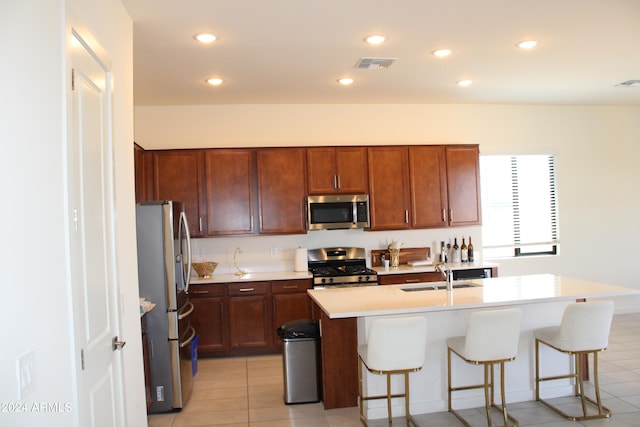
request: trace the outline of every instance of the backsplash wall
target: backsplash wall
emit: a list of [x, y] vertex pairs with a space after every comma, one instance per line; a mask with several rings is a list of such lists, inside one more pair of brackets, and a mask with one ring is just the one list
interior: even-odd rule
[[439, 252], [440, 241], [447, 241], [456, 237], [460, 245], [462, 237], [472, 236], [477, 260], [481, 260], [481, 226], [452, 228], [386, 231], [342, 230], [325, 230], [311, 231], [306, 234], [294, 235], [252, 236], [192, 239], [193, 259], [197, 261], [214, 261], [220, 262], [214, 274], [232, 274], [237, 272], [232, 259], [236, 248], [242, 249], [237, 258], [239, 267], [249, 272], [293, 271], [294, 250], [299, 247], [310, 249], [343, 246], [362, 247], [366, 248], [367, 263], [370, 264], [370, 250], [375, 249], [384, 249], [393, 240], [403, 242], [405, 247], [430, 247], [433, 254]]

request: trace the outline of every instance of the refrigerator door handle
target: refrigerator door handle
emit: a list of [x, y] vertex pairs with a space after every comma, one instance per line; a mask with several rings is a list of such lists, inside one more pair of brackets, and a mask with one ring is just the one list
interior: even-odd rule
[[189, 338], [186, 340], [179, 343], [179, 347], [182, 348], [183, 348], [189, 345], [193, 340], [195, 338], [196, 332], [193, 326], [189, 326], [190, 332]]
[[[183, 271], [183, 278], [185, 281], [185, 292], [188, 293], [190, 283], [192, 258], [191, 249], [190, 234], [189, 230], [188, 223], [185, 212], [183, 210], [180, 214], [180, 227], [183, 229], [186, 240], [187, 254], [187, 261], [184, 266]], [[182, 231], [179, 235], [182, 236]]]
[[[178, 320], [181, 320], [191, 315], [195, 308], [193, 304], [189, 301], [187, 301], [187, 302], [183, 307], [178, 314]], [[183, 310], [187, 310], [184, 313]]]

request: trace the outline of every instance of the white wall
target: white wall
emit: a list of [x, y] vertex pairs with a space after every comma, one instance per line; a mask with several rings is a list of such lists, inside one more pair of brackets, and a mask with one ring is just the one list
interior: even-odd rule
[[[117, 229], [117, 258], [123, 303], [124, 339], [128, 342], [125, 353], [127, 425], [137, 426], [146, 425], [137, 298], [137, 272], [135, 262], [135, 243], [130, 236], [135, 235], [133, 181], [132, 24], [119, 0], [48, 0], [3, 0], [0, 4], [0, 54], [3, 64], [0, 68], [0, 80], [4, 82], [0, 102], [0, 140], [3, 146], [0, 161], [0, 187], [4, 202], [0, 212], [3, 234], [0, 256], [3, 274], [1, 283], [3, 307], [0, 313], [3, 341], [0, 357], [0, 403], [63, 404], [74, 401], [73, 377], [75, 356], [72, 352], [72, 310], [65, 241], [67, 219], [65, 213], [65, 179], [66, 103], [68, 84], [65, 49], [66, 13], [71, 10], [110, 55], [116, 80], [114, 104]], [[55, 406], [42, 412], [0, 413], [0, 426], [73, 426], [78, 408], [56, 410]], [[19, 401], [16, 360], [25, 351], [34, 351], [34, 391], [23, 400]]]
[[[502, 275], [547, 272], [600, 281], [640, 289], [640, 263], [634, 262], [633, 243], [640, 241], [640, 230], [637, 213], [640, 209], [640, 198], [636, 187], [640, 179], [640, 169], [633, 165], [640, 155], [640, 107], [592, 106], [429, 105], [214, 105], [194, 106], [136, 107], [135, 141], [146, 149], [265, 146], [420, 144], [443, 143], [472, 143], [480, 145], [481, 154], [502, 153], [553, 153], [557, 155], [561, 252], [559, 256], [500, 261]], [[391, 239], [406, 241], [412, 246], [428, 246], [445, 237], [472, 234], [475, 242], [480, 243], [479, 228], [467, 229], [444, 229], [407, 232], [353, 232], [333, 231], [297, 236], [209, 239], [199, 239], [194, 245], [201, 255], [214, 256], [229, 268], [234, 248], [239, 245], [243, 250], [242, 261], [261, 267], [272, 264], [274, 268], [289, 265], [293, 248], [348, 244], [380, 249]], [[639, 297], [616, 301], [618, 312], [640, 309]], [[284, 249], [273, 257], [268, 253], [271, 247]]]

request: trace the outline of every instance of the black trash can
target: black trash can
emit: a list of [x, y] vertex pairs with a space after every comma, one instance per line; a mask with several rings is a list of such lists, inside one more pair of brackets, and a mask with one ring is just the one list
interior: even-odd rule
[[321, 400], [321, 375], [319, 330], [317, 322], [307, 319], [301, 319], [282, 324], [277, 331], [283, 343], [284, 404], [317, 402]]

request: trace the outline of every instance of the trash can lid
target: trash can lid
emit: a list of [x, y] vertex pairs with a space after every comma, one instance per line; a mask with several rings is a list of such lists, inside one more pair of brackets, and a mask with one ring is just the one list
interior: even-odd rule
[[283, 323], [277, 330], [278, 336], [281, 338], [285, 338], [289, 339], [294, 338], [319, 338], [319, 330], [318, 323], [310, 319], [299, 319], [292, 321]]

